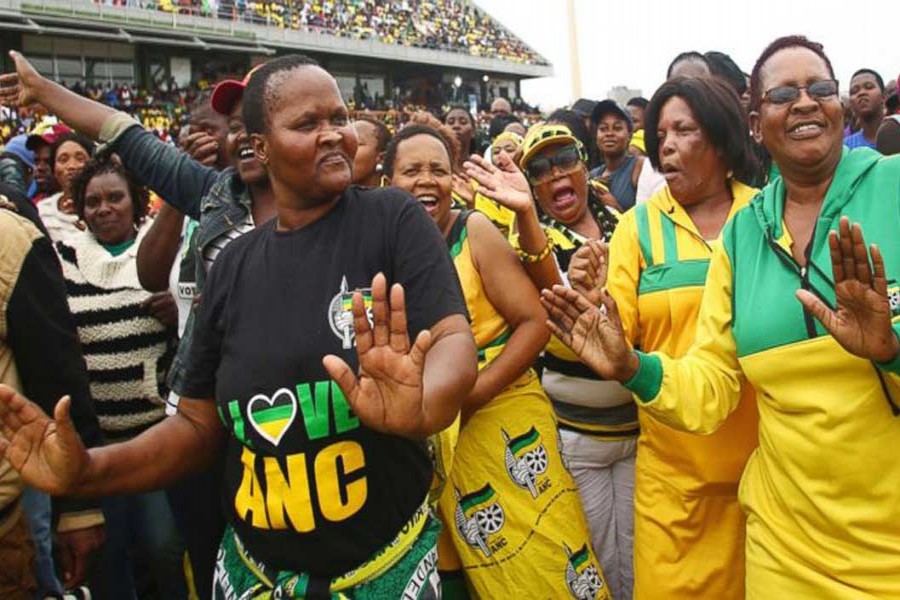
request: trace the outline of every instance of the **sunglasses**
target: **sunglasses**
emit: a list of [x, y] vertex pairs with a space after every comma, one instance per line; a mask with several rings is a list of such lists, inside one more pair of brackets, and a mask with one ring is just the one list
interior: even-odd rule
[[819, 101], [838, 95], [838, 80], [821, 80], [813, 83], [807, 86], [799, 86], [789, 85], [776, 87], [766, 91], [763, 96], [763, 100], [776, 105], [783, 105], [796, 101], [799, 97], [802, 90], [806, 90], [808, 95], [814, 100]]
[[578, 167], [581, 163], [581, 156], [578, 149], [575, 145], [571, 144], [562, 148], [551, 155], [533, 159], [528, 164], [526, 168], [527, 175], [532, 184], [544, 182], [552, 176], [552, 171], [554, 166], [558, 167], [561, 172], [567, 173]]

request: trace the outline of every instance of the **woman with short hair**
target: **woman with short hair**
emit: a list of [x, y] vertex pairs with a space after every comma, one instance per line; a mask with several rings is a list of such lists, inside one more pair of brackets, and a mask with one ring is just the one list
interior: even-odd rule
[[544, 296], [557, 334], [597, 373], [621, 381], [635, 393], [641, 410], [673, 428], [707, 434], [716, 431], [741, 404], [743, 378], [758, 391], [759, 443], [740, 478], [739, 501], [746, 514], [746, 598], [894, 598], [900, 595], [900, 464], [890, 449], [900, 447], [900, 289], [896, 284], [900, 269], [900, 160], [866, 149], [846, 150], [843, 146], [843, 113], [833, 69], [821, 45], [797, 35], [774, 40], [761, 54], [751, 76], [751, 131], [772, 155], [782, 173], [730, 220], [711, 259], [693, 346], [678, 360], [663, 352], [649, 354], [630, 348], [614, 299], [601, 293], [605, 314], [581, 296], [559, 287]]
[[[676, 358], [684, 354], [692, 342], [709, 261], [725, 223], [757, 193], [735, 179], [753, 171], [755, 166], [749, 143], [739, 144], [747, 130], [737, 97], [724, 83], [708, 78], [675, 78], [660, 86], [646, 110], [647, 141], [650, 163], [666, 177], [667, 185], [645, 203], [623, 215], [609, 245], [609, 273], [605, 284], [617, 302], [628, 342], [646, 352], [663, 351]], [[737, 486], [746, 461], [757, 444], [757, 410], [751, 386], [745, 386], [739, 407], [715, 434], [707, 436], [692, 435], [669, 427], [641, 411], [635, 477], [635, 598], [693, 598], [742, 599], [744, 595], [744, 516], [737, 502]], [[581, 247], [569, 268], [569, 279], [575, 289], [584, 290], [592, 303], [599, 303], [599, 290], [603, 282], [594, 280], [591, 265], [599, 262], [596, 244]]]
[[[140, 491], [161, 487], [225, 454], [225, 500], [228, 522], [217, 561], [214, 595], [303, 597], [339, 594], [362, 598], [398, 597], [413, 583], [433, 597], [439, 596], [435, 546], [439, 524], [429, 513], [426, 499], [433, 470], [424, 440], [452, 423], [475, 380], [477, 360], [462, 294], [439, 232], [414, 200], [394, 188], [366, 189], [350, 186], [357, 139], [335, 79], [306, 56], [287, 55], [268, 62], [252, 74], [243, 95], [243, 118], [257, 158], [267, 167], [278, 217], [231, 242], [217, 257], [198, 307], [194, 344], [178, 412], [131, 441], [95, 451], [84, 451], [65, 418], [67, 401], [63, 400], [54, 423], [18, 394], [0, 386], [0, 409], [9, 442], [0, 444], [25, 481], [53, 492], [69, 488], [91, 496]], [[18, 73], [0, 76], [0, 102], [22, 104], [35, 97], [35, 88], [55, 87], [17, 60]], [[32, 427], [18, 430], [16, 420], [28, 414]]]

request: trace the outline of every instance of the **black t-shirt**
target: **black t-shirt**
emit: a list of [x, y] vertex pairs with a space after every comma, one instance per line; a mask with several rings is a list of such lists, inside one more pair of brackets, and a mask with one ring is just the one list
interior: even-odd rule
[[273, 568], [305, 572], [324, 578], [342, 574], [361, 564], [395, 536], [425, 499], [431, 478], [431, 464], [423, 443], [375, 432], [360, 423], [322, 365], [323, 356], [333, 353], [358, 368], [350, 306], [351, 293], [356, 289], [367, 290], [378, 271], [405, 288], [410, 338], [452, 314], [467, 314], [461, 288], [441, 234], [419, 204], [405, 193], [395, 189], [365, 190], [351, 186], [325, 218], [291, 233], [275, 231], [275, 220], [233, 241], [219, 256], [210, 273], [198, 311], [194, 344], [183, 395], [198, 398], [215, 397], [229, 436], [227, 446], [225, 489], [226, 514], [252, 555]]

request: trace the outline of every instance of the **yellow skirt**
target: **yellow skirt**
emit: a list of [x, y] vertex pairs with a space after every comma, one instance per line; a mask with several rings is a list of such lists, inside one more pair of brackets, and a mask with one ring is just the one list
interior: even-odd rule
[[[560, 454], [556, 422], [551, 405], [535, 374], [529, 372], [475, 413], [459, 433], [452, 469], [439, 503], [446, 538], [439, 547], [445, 552], [440, 562], [445, 570], [457, 560], [474, 595], [480, 598], [550, 598], [569, 597], [581, 600], [608, 600], [610, 596], [599, 564], [592, 550], [588, 528], [574, 480], [564, 465]], [[456, 556], [446, 556], [451, 545]]]
[[638, 467], [635, 481], [634, 564], [634, 600], [716, 598], [718, 600], [743, 600], [745, 576], [745, 517], [738, 503], [736, 484], [733, 492], [720, 495], [692, 495], [686, 494]]

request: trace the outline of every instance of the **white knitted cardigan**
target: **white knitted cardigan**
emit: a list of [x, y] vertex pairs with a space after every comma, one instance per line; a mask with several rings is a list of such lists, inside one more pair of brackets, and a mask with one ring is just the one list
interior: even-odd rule
[[170, 333], [140, 305], [150, 294], [141, 287], [137, 274], [136, 257], [140, 242], [149, 227], [148, 223], [138, 233], [136, 243], [119, 256], [113, 257], [89, 231], [79, 232], [56, 244], [67, 287], [69, 305], [75, 319], [88, 370], [91, 391], [100, 425], [107, 438], [112, 440], [133, 437], [164, 417], [164, 378], [170, 357], [169, 347]]

